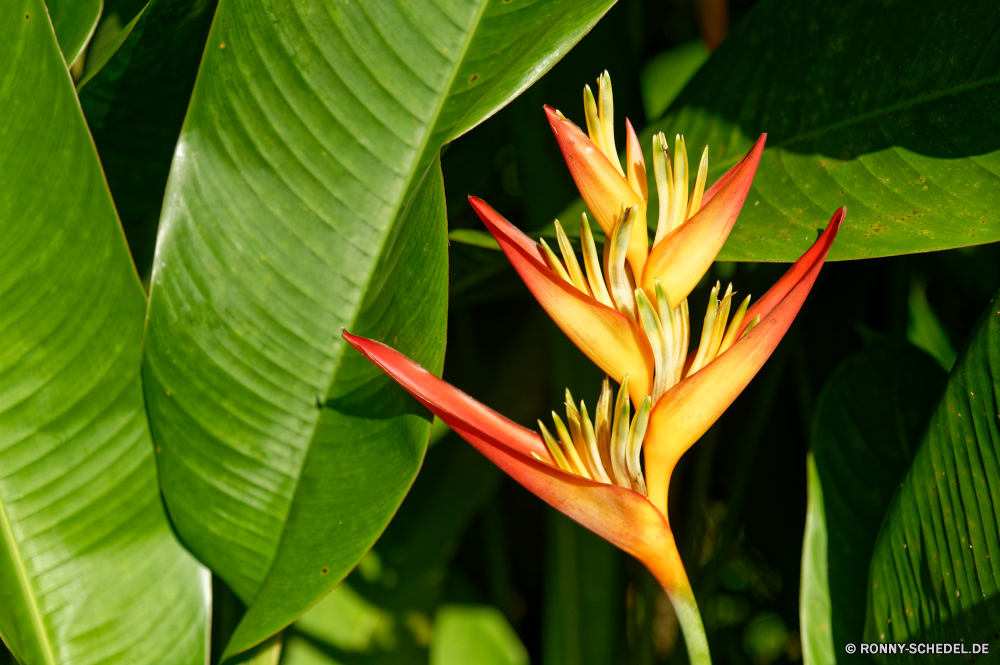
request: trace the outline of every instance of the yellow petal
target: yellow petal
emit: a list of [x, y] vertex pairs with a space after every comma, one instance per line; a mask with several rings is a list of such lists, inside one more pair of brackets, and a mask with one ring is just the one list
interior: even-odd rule
[[697, 174], [694, 188], [685, 218], [686, 219], [690, 218], [700, 210], [706, 182], [708, 163], [708, 146], [705, 146], [702, 155]]
[[581, 230], [580, 237], [586, 272], [591, 294], [600, 302], [609, 307], [614, 306], [607, 288], [600, 261], [597, 257], [596, 247], [586, 213], [581, 213]]
[[604, 140], [604, 135], [596, 102], [589, 85], [585, 85], [584, 90], [584, 101], [585, 113], [588, 131], [589, 136], [601, 152], [607, 155], [607, 149]]
[[638, 138], [629, 120], [626, 118], [626, 131], [627, 141], [626, 145], [627, 179], [630, 186], [644, 201], [648, 201], [648, 185], [644, 159]]
[[[650, 253], [640, 283], [648, 295], [653, 296], [655, 280], [659, 280], [670, 301], [679, 303], [690, 294], [717, 256], [733, 227], [748, 192], [764, 147], [766, 135], [761, 135], [755, 145], [734, 170], [724, 176], [726, 182], [709, 196], [708, 191], [702, 199], [702, 208], [689, 220], [673, 229]], [[680, 158], [678, 154], [675, 158], [675, 172]]]
[[609, 74], [606, 69], [598, 79], [598, 106], [601, 125], [603, 132], [606, 149], [605, 153], [621, 176], [625, 175], [621, 167], [614, 136], [614, 107], [612, 89]]
[[581, 269], [574, 250], [558, 219], [554, 222], [560, 252], [565, 262], [565, 268], [570, 278], [570, 281], [580, 290], [585, 293], [590, 293], [590, 289]]

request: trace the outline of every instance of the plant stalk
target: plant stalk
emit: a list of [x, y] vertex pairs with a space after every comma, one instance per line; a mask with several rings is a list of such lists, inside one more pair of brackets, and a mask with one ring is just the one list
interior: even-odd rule
[[674, 608], [684, 639], [691, 665], [712, 665], [706, 633], [694, 594], [680, 558], [675, 542], [671, 538], [664, 554], [646, 565], [665, 591]]

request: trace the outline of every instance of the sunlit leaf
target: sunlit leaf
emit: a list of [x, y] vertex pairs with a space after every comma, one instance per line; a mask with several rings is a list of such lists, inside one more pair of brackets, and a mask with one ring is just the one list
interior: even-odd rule
[[595, 23], [611, 2], [467, 0], [454, 5], [233, 0], [219, 4], [170, 174], [153, 271], [144, 368], [145, 386], [166, 503], [182, 540], [249, 605], [227, 651], [238, 653], [288, 625], [340, 581], [370, 547], [398, 507], [421, 463], [430, 428], [428, 414], [357, 353], [345, 351], [340, 329], [386, 341], [434, 372], [442, 368], [446, 315], [446, 223], [438, 151], [443, 142], [476, 125], [541, 75]]
[[280, 632], [242, 655], [239, 660], [240, 665], [277, 665], [281, 662], [284, 644], [284, 634]]
[[395, 640], [394, 636], [395, 620], [391, 614], [364, 599], [345, 582], [335, 589], [295, 623], [297, 630], [345, 651], [354, 652], [367, 652], [379, 647], [384, 648], [391, 647]]
[[450, 605], [440, 608], [435, 618], [435, 628], [430, 654], [430, 665], [465, 665], [473, 663], [480, 665], [529, 665], [528, 654], [517, 635], [502, 614], [494, 608], [474, 606]]
[[660, 117], [688, 82], [697, 72], [708, 58], [711, 53], [702, 40], [693, 40], [659, 54], [647, 61], [641, 73], [641, 88], [643, 99], [643, 104], [647, 119], [651, 120]]
[[5, 147], [0, 156], [0, 388], [0, 634], [23, 665], [117, 663], [198, 665], [206, 663], [210, 594], [208, 574], [176, 541], [163, 511], [145, 414], [139, 368], [145, 301], [66, 67], [41, 0], [14, 0], [0, 14], [0, 43], [16, 66], [0, 70], [0, 141]]

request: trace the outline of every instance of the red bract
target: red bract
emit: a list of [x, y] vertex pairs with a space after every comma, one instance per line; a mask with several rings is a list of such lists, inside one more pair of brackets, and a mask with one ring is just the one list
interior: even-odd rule
[[483, 201], [471, 196], [469, 201], [533, 295], [566, 335], [621, 387], [617, 400], [606, 379], [592, 419], [586, 405], [566, 395], [566, 423], [553, 411], [554, 435], [539, 420], [540, 434], [512, 423], [381, 343], [344, 333], [344, 338], [386, 372], [454, 430], [518, 482], [558, 510], [637, 558], [656, 576], [674, 604], [693, 663], [710, 662], [701, 619], [669, 525], [667, 503], [670, 478], [679, 458], [707, 431], [765, 363], [793, 321], [817, 277], [844, 218], [844, 208], [837, 210], [821, 237], [754, 306], [747, 295], [730, 320], [734, 291], [717, 283], [711, 294], [698, 347], [690, 350], [689, 294], [706, 272], [727, 239], [747, 195], [764, 147], [764, 134], [732, 169], [706, 190], [708, 151], [704, 149], [691, 192], [685, 141], [678, 135], [672, 161], [663, 134], [653, 136], [654, 173], [660, 203], [657, 230], [650, 252], [646, 224], [646, 169], [636, 134], [628, 122], [625, 169], [614, 149], [610, 80], [601, 76], [599, 101], [585, 88], [588, 134], [547, 106], [549, 121], [584, 200], [606, 233], [602, 265], [586, 214], [580, 219], [582, 263], [558, 220], [554, 223], [560, 258], [545, 240], [534, 242]]
[[[648, 496], [626, 488], [585, 478], [557, 466], [540, 434], [517, 425], [427, 371], [398, 352], [380, 342], [343, 333], [345, 339], [402, 386], [457, 433], [519, 483], [553, 507], [638, 559], [656, 576], [672, 600], [683, 624], [701, 620], [667, 519], [667, 490], [671, 473], [680, 456], [708, 429], [755, 375], [777, 345], [801, 307], [824, 262], [845, 214], [840, 208], [820, 238], [751, 311], [761, 315], [759, 324], [703, 369], [681, 381], [663, 395], [652, 408], [644, 442]], [[697, 639], [697, 631], [684, 630], [692, 658], [708, 645]], [[526, 249], [527, 260], [539, 261]]]

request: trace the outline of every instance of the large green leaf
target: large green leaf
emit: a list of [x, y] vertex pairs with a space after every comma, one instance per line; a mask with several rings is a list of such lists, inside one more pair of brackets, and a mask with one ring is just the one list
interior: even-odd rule
[[944, 394], [935, 410], [910, 468], [888, 512], [874, 549], [869, 576], [868, 603], [864, 633], [867, 640], [983, 643], [991, 640], [1000, 629], [1000, 532], [1000, 429], [998, 423], [1000, 388], [1000, 292], [983, 313], [951, 373]]
[[465, 0], [448, 4], [223, 0], [218, 7], [170, 174], [153, 271], [144, 368], [146, 394], [166, 502], [180, 536], [249, 606], [227, 652], [243, 651], [291, 622], [341, 580], [372, 544], [400, 503], [420, 464], [428, 436], [427, 416], [357, 353], [345, 353], [341, 328], [385, 340], [433, 371], [440, 371], [443, 355], [446, 297], [446, 227], [441, 174], [435, 158], [441, 143], [474, 126], [538, 77], [592, 26], [611, 2]]
[[[809, 497], [818, 519], [825, 519], [825, 540], [825, 552], [804, 552], [801, 610], [822, 604], [826, 594], [834, 654], [843, 654], [846, 644], [859, 642], [864, 626], [866, 584], [869, 562], [885, 513], [913, 457], [932, 410], [940, 396], [946, 376], [931, 357], [906, 342], [876, 338], [838, 368], [825, 385], [818, 399], [812, 427], [812, 445], [821, 497]], [[807, 553], [824, 558], [823, 565], [805, 566]], [[827, 583], [816, 576], [828, 576]]]
[[0, 634], [22, 664], [123, 662], [196, 664], [207, 662], [208, 575], [175, 540], [160, 501], [139, 373], [145, 303], [75, 93], [41, 0], [14, 0], [0, 12], [0, 40], [15, 66], [0, 71], [0, 141], [5, 147], [0, 158], [0, 460]]
[[[642, 145], [648, 152], [652, 130], [684, 134], [694, 160], [705, 144], [710, 145], [710, 182], [736, 161], [762, 132], [768, 132], [768, 143], [745, 207], [719, 259], [749, 261], [792, 261], [808, 248], [837, 206], [847, 205], [848, 217], [829, 258], [837, 260], [930, 251], [1000, 240], [1000, 130], [996, 129], [1000, 100], [1000, 49], [996, 40], [1000, 16], [991, 0], [962, 3], [961, 9], [931, 0], [853, 0], [831, 3], [820, 0], [763, 0], [745, 17], [684, 90], [662, 119], [643, 134]], [[651, 201], [650, 216], [655, 220], [656, 203]]]
[[301, 617], [287, 632], [290, 636], [288, 663], [296, 663], [314, 648], [332, 655], [330, 662], [341, 661], [379, 665], [426, 664], [433, 628], [432, 620], [444, 597], [450, 582], [456, 585], [449, 564], [457, 549], [459, 540], [471, 519], [495, 490], [502, 475], [499, 469], [457, 436], [450, 436], [429, 451], [421, 471], [395, 518], [352, 575]]
[[102, 0], [47, 0], [46, 5], [62, 52], [68, 65], [72, 65], [83, 51], [94, 32], [102, 10]]
[[95, 142], [140, 275], [147, 275], [151, 263], [157, 225], [170, 166], [215, 8], [215, 0], [152, 0], [107, 63], [80, 85], [80, 100]]
[[[364, 554], [396, 510], [421, 463], [430, 427], [430, 414], [357, 353], [324, 358], [321, 342], [335, 339], [338, 321], [332, 312], [318, 312], [307, 300], [303, 271], [315, 257], [296, 241], [273, 240], [274, 246], [260, 249], [259, 266], [243, 266], [250, 274], [244, 287], [258, 293], [275, 284], [276, 276], [267, 276], [268, 260], [300, 251], [299, 269], [284, 278], [301, 284], [304, 293], [291, 295], [279, 312], [291, 306], [298, 308], [298, 339], [286, 329], [259, 329], [233, 304], [224, 323], [249, 338], [236, 357], [222, 366], [237, 371], [245, 362], [268, 374], [255, 377], [241, 372], [219, 384], [224, 400], [219, 405], [204, 402], [205, 376], [190, 376], [187, 362], [174, 364], [169, 343], [178, 331], [158, 322], [156, 316], [192, 324], [183, 296], [155, 288], [151, 297], [169, 299], [158, 312], [151, 306], [147, 331], [146, 388], [165, 499], [181, 538], [231, 586], [249, 608], [229, 643], [234, 653], [246, 649], [291, 622], [332, 588]], [[444, 191], [437, 161], [409, 203], [377, 263], [360, 307], [344, 323], [359, 333], [398, 345], [425, 366], [439, 372], [443, 357], [446, 269]], [[280, 361], [300, 379], [283, 393], [257, 395], [256, 390], [276, 385]], [[313, 342], [297, 357], [279, 345], [284, 337]], [[292, 412], [270, 423], [262, 418], [274, 402]], [[311, 296], [325, 295], [331, 287], [317, 282]], [[223, 408], [218, 423], [205, 416], [216, 415], [211, 407]], [[153, 279], [171, 268], [160, 263]], [[188, 247], [197, 242], [197, 231], [187, 238]], [[303, 442], [290, 435], [310, 433]], [[157, 362], [157, 351], [166, 355], [166, 362]], [[249, 386], [237, 391], [240, 378]], [[335, 375], [333, 386], [321, 385]]]

